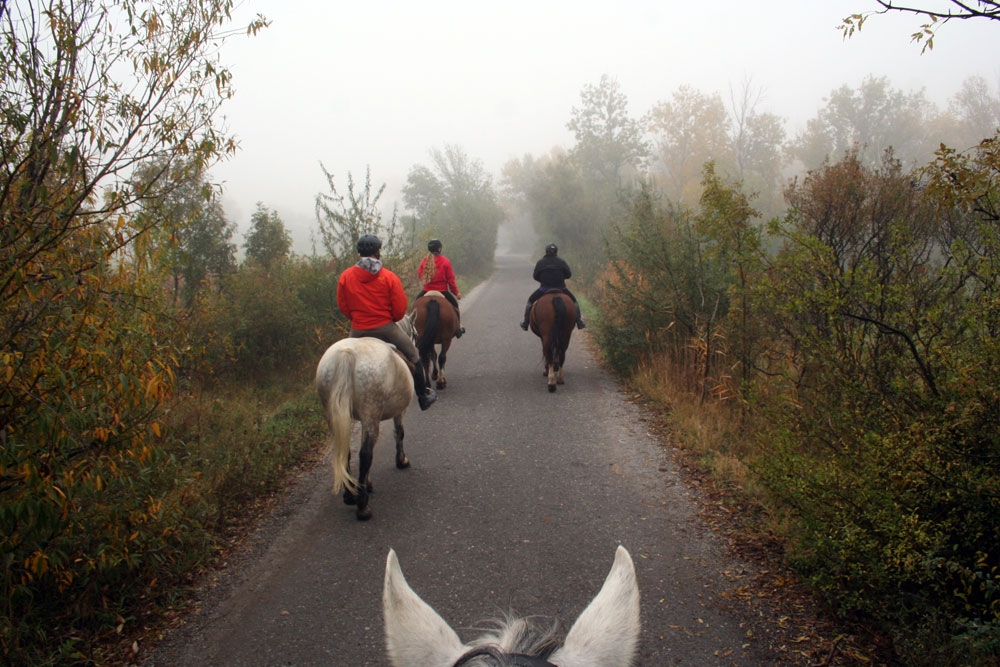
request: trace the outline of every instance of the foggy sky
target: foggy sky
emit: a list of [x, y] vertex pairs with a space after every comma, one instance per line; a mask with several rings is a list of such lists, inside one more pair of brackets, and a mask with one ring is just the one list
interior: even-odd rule
[[609, 74], [628, 98], [630, 116], [638, 118], [686, 84], [705, 94], [719, 93], [725, 102], [747, 82], [764, 93], [757, 109], [785, 117], [787, 135], [792, 138], [821, 107], [832, 91], [845, 85], [856, 89], [867, 76], [888, 77], [893, 87], [908, 92], [920, 90], [942, 108], [968, 76], [983, 75], [995, 90], [1000, 83], [1000, 23], [986, 20], [952, 21], [939, 29], [933, 50], [925, 53], [909, 37], [926, 20], [899, 13], [871, 17], [860, 32], [846, 42], [837, 27], [846, 15], [877, 9], [874, 0], [717, 0], [713, 2], [513, 0], [487, 3], [468, 0], [334, 0], [245, 0], [234, 14], [238, 26], [260, 12], [273, 23], [255, 38], [236, 38], [224, 46], [220, 60], [234, 75], [236, 96], [222, 108], [228, 130], [237, 135], [241, 148], [236, 157], [211, 169], [212, 178], [225, 184], [223, 201], [228, 217], [240, 226], [236, 241], [240, 245], [257, 202], [277, 211], [292, 235], [296, 252], [310, 253], [309, 231], [315, 227], [314, 202], [317, 192], [328, 192], [321, 161], [344, 193], [349, 171], [359, 184], [370, 166], [374, 185], [387, 184], [382, 209], [389, 215], [408, 173], [415, 164], [430, 165], [429, 151], [456, 144], [498, 178], [501, 166], [511, 158], [546, 155], [554, 146], [572, 147], [574, 140], [566, 125], [584, 87]]

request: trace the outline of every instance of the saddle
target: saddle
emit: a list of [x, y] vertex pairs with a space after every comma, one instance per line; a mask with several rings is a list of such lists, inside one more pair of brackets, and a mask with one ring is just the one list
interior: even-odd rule
[[425, 292], [423, 296], [428, 297], [438, 297], [442, 299], [446, 302], [453, 308], [455, 308], [450, 299], [442, 292], [438, 290], [432, 290]]

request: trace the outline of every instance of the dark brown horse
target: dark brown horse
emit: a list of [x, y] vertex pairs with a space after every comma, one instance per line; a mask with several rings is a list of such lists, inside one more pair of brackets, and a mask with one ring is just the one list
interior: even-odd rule
[[534, 303], [530, 315], [530, 328], [541, 339], [549, 392], [555, 392], [557, 383], [564, 384], [563, 373], [566, 352], [575, 326], [576, 314], [576, 305], [568, 295], [559, 291], [549, 291]]
[[449, 301], [439, 291], [430, 291], [415, 300], [411, 315], [417, 335], [416, 344], [420, 354], [428, 384], [434, 379], [437, 389], [443, 389], [448, 385], [444, 370], [447, 359], [447, 353], [460, 325], [458, 314]]

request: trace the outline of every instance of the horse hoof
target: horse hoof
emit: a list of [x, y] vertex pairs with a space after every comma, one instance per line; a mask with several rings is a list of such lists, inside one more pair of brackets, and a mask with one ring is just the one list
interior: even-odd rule
[[552, 385], [548, 385], [548, 390], [550, 393], [554, 393], [556, 391], [557, 387], [555, 384], [550, 384]]
[[362, 521], [369, 521], [372, 517], [372, 511], [367, 506], [363, 509], [358, 509], [356, 513], [357, 520]]
[[401, 459], [397, 459], [396, 464], [397, 469], [406, 469], [410, 467], [410, 461], [405, 457]]
[[443, 389], [447, 386], [445, 382], [439, 381], [436, 384], [436, 389]]
[[343, 501], [345, 505], [357, 505], [357, 500], [356, 495], [344, 492], [343, 497]]

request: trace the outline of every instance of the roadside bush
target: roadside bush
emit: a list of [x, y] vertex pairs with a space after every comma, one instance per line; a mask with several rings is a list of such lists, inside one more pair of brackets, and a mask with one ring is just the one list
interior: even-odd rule
[[[0, 644], [7, 664], [32, 664], [58, 656], [69, 657], [86, 653], [94, 637], [120, 624], [130, 601], [154, 588], [165, 562], [184, 560], [185, 521], [152, 490], [152, 481], [162, 461], [162, 425], [157, 412], [172, 386], [175, 360], [168, 322], [159, 318], [159, 284], [144, 261], [108, 252], [115, 244], [115, 228], [95, 218], [64, 237], [62, 243], [29, 253], [4, 264], [12, 278], [0, 306], [5, 341], [0, 354], [4, 370], [0, 387], [0, 555], [4, 566], [0, 586], [3, 606], [0, 616]], [[4, 247], [5, 260], [12, 260], [20, 250], [13, 243]], [[23, 219], [22, 230], [32, 231], [30, 221]]]
[[[994, 521], [1000, 509], [1000, 427], [998, 317], [1000, 282], [996, 221], [954, 204], [938, 209], [890, 157], [877, 170], [867, 170], [852, 155], [815, 173], [788, 194], [797, 207], [779, 232], [787, 242], [756, 292], [756, 309], [767, 314], [783, 342], [784, 359], [770, 361], [770, 369], [784, 368], [754, 407], [768, 420], [758, 435], [762, 450], [754, 466], [779, 501], [800, 517], [796, 560], [820, 591], [845, 613], [873, 618], [895, 638], [895, 647], [909, 664], [969, 664], [996, 657], [1000, 628], [1000, 538]], [[947, 229], [965, 230], [959, 239]]]
[[225, 279], [218, 291], [203, 290], [196, 308], [187, 316], [188, 344], [188, 370], [196, 376], [209, 375], [232, 379], [263, 378], [292, 364], [302, 364], [304, 359], [318, 361], [323, 349], [345, 333], [345, 325], [336, 305], [336, 274], [328, 271], [325, 264], [317, 259], [292, 258], [267, 270], [253, 263], [242, 266], [239, 271]]
[[[791, 559], [835, 610], [891, 637], [898, 661], [915, 665], [997, 664], [1000, 654], [1000, 489], [1000, 145], [996, 137], [966, 155], [942, 148], [937, 161], [922, 172], [904, 173], [890, 152], [879, 167], [865, 167], [852, 152], [795, 182], [785, 194], [792, 208], [784, 219], [771, 221], [771, 254], [750, 222], [756, 216], [737, 186], [721, 184], [708, 165], [700, 211], [676, 213], [646, 190], [634, 197], [608, 248], [612, 260], [597, 299], [604, 320], [597, 330], [604, 353], [619, 371], [646, 387], [685, 388], [700, 399], [738, 397], [744, 410], [727, 412], [733, 431], [745, 434], [748, 445], [694, 443], [706, 466], [721, 466], [747, 478], [733, 480], [771, 510], [774, 523], [786, 536]], [[715, 426], [704, 425], [680, 436], [698, 438]], [[738, 452], [741, 466], [725, 460]]]
[[609, 263], [593, 297], [602, 314], [600, 326], [595, 329], [603, 354], [616, 369], [626, 373], [652, 354], [665, 353], [676, 359], [701, 358], [705, 346], [698, 345], [713, 337], [715, 324], [728, 308], [726, 285], [717, 267], [710, 262], [703, 262], [704, 240], [696, 233], [690, 213], [666, 205], [647, 187], [642, 187], [632, 196], [625, 221], [615, 225], [608, 246]]

